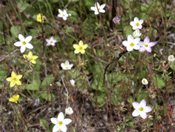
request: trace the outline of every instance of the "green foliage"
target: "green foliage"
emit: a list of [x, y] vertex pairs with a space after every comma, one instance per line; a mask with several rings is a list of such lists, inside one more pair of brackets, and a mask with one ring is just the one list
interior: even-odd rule
[[49, 86], [53, 80], [54, 78], [53, 74], [49, 75], [48, 76], [44, 78], [43, 82], [41, 83], [41, 87], [44, 91], [47, 87], [48, 86]]
[[165, 81], [161, 78], [163, 77], [157, 76], [155, 77], [153, 77], [153, 81], [157, 88], [158, 87], [160, 89], [164, 88], [165, 86]]

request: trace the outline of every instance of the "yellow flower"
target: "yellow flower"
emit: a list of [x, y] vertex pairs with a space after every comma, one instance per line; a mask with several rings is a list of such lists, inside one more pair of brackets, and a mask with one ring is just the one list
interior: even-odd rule
[[17, 74], [13, 71], [12, 70], [11, 77], [8, 77], [6, 80], [10, 82], [10, 87], [13, 87], [15, 84], [20, 85], [21, 85], [21, 81], [19, 79], [23, 78], [22, 77], [22, 75], [15, 75]]
[[35, 58], [36, 59], [39, 57], [37, 56], [33, 56], [32, 52], [30, 51], [27, 56], [25, 53], [23, 56], [26, 60], [26, 58], [30, 60], [31, 63], [36, 64]]
[[84, 54], [85, 52], [85, 50], [88, 46], [88, 44], [84, 44], [83, 46], [83, 41], [81, 39], [79, 42], [79, 46], [78, 44], [74, 44], [73, 46], [75, 49], [74, 53], [77, 54], [80, 52], [82, 53], [80, 54]]
[[19, 99], [19, 95], [13, 95], [9, 100], [11, 102], [15, 102], [16, 104]]
[[38, 14], [37, 17], [37, 21], [41, 23], [44, 23], [44, 21], [46, 18], [46, 17], [40, 14]]

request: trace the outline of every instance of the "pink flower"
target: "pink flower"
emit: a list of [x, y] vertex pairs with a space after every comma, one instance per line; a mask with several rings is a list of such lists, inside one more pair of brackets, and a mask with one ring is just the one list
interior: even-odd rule
[[140, 103], [136, 102], [133, 102], [132, 104], [135, 110], [133, 111], [132, 116], [134, 116], [135, 117], [140, 115], [143, 119], [146, 119], [147, 118], [147, 114], [145, 113], [152, 111], [152, 108], [150, 106], [146, 106], [146, 101], [144, 98]]
[[114, 23], [116, 24], [120, 22], [120, 18], [116, 17], [114, 17], [113, 20]]
[[156, 42], [150, 42], [150, 39], [147, 35], [147, 37], [145, 37], [144, 41], [145, 42], [141, 41], [137, 44], [141, 46], [139, 50], [139, 52], [144, 52], [145, 50], [149, 52], [150, 54], [152, 51], [152, 49], [150, 49], [158, 43]]
[[53, 36], [50, 37], [52, 38], [46, 39], [47, 44], [45, 45], [48, 46], [55, 46], [55, 43], [59, 41], [56, 39], [55, 40]]

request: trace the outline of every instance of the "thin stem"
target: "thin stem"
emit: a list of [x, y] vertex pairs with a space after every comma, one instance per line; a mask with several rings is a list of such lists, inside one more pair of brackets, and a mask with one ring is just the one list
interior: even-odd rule
[[63, 77], [61, 77], [61, 79], [62, 81], [67, 94], [67, 101], [66, 102], [68, 107], [68, 100], [69, 96], [67, 88], [64, 82]]

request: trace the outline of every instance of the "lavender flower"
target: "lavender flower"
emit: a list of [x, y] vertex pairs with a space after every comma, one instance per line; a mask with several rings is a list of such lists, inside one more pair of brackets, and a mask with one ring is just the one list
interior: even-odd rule
[[120, 18], [116, 17], [114, 17], [113, 20], [114, 23], [116, 24], [120, 22]]
[[46, 39], [47, 44], [45, 45], [48, 46], [52, 46], [50, 45], [55, 46], [55, 43], [59, 41], [56, 39], [55, 40], [53, 36], [50, 37], [52, 38]]
[[150, 39], [147, 35], [147, 37], [145, 37], [144, 41], [141, 41], [137, 44], [141, 46], [141, 49], [140, 47], [139, 52], [144, 52], [145, 50], [149, 52], [150, 54], [152, 51], [152, 49], [150, 49], [158, 43], [156, 42], [150, 42]]

